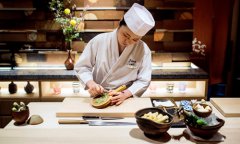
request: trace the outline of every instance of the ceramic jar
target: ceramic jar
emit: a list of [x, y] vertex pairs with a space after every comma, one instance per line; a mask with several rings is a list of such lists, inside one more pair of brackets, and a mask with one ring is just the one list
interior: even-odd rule
[[25, 85], [24, 89], [28, 95], [29, 94], [32, 93], [34, 89], [34, 87], [28, 80], [26, 87]]
[[16, 93], [17, 91], [17, 85], [12, 81], [8, 86], [9, 93], [12, 94]]

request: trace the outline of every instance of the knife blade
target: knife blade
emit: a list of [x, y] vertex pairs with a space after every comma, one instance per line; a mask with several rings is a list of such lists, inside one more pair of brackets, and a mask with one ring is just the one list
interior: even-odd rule
[[90, 126], [123, 126], [132, 125], [136, 125], [136, 123], [134, 122], [117, 122], [101, 121], [89, 121], [83, 120], [67, 119], [59, 119], [58, 122], [60, 124], [88, 124]]
[[90, 121], [88, 122], [89, 126], [123, 126], [132, 125], [136, 125], [136, 123], [132, 122], [113, 122], [99, 121]]
[[101, 120], [99, 119], [106, 120], [114, 120], [123, 119], [123, 117], [106, 117], [92, 116], [83, 116], [81, 117], [85, 120]]

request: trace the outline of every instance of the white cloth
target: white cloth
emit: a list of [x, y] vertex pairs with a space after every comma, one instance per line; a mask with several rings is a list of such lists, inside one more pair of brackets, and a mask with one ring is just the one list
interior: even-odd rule
[[133, 33], [139, 36], [144, 36], [148, 31], [154, 27], [155, 23], [154, 19], [150, 12], [143, 6], [140, 5], [136, 3], [134, 3], [132, 7], [125, 13], [124, 18], [125, 21], [127, 25]]
[[120, 56], [119, 55], [118, 45], [117, 38], [117, 30], [113, 31], [114, 32], [100, 34], [95, 37], [89, 41], [80, 57], [75, 66], [77, 76], [86, 89], [86, 84], [89, 80], [93, 80], [97, 83], [101, 85], [107, 90], [114, 89], [124, 84], [127, 85], [132, 85], [127, 89], [135, 96], [141, 96], [145, 92], [149, 85], [151, 80], [151, 52], [147, 45], [143, 41], [139, 40], [136, 44], [126, 47]]

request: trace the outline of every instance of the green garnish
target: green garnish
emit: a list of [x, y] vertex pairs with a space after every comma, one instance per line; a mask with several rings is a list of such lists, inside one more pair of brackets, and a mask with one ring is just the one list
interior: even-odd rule
[[193, 126], [197, 126], [197, 127], [201, 126], [205, 126], [208, 125], [208, 124], [205, 119], [197, 117], [197, 116], [189, 112], [185, 112], [185, 119], [187, 123], [192, 125]]
[[203, 119], [199, 119], [196, 121], [197, 125], [201, 126], [206, 125], [207, 125], [207, 122]]
[[102, 96], [98, 97], [94, 99], [94, 103], [99, 104], [106, 101], [108, 98], [109, 97], [107, 93], [103, 93]]

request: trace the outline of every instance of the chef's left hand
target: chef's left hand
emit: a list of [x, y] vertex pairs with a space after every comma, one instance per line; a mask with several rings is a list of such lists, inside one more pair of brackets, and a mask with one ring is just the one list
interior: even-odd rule
[[109, 93], [110, 96], [112, 96], [111, 101], [111, 105], [119, 105], [123, 103], [124, 101], [125, 100], [133, 95], [131, 93], [129, 90], [125, 90], [122, 92], [117, 92], [113, 90], [112, 89]]

